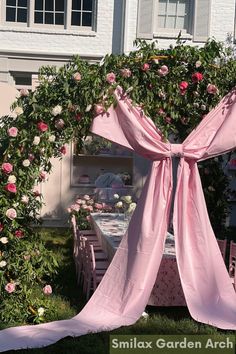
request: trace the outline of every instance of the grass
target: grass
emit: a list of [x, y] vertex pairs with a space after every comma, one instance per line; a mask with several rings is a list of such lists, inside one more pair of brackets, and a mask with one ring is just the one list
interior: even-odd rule
[[[135, 325], [120, 328], [112, 331], [86, 335], [76, 338], [66, 338], [50, 346], [39, 349], [35, 349], [12, 351], [5, 352], [8, 354], [66, 354], [109, 354], [109, 334], [129, 334], [133, 335], [142, 334], [152, 334], [156, 335], [163, 334], [207, 334], [211, 336], [218, 337], [226, 334], [234, 334], [234, 331], [221, 331], [214, 327], [202, 324], [192, 320], [186, 307], [167, 308], [147, 307], [146, 311], [149, 315], [148, 319], [141, 318]], [[75, 270], [72, 255], [72, 238], [68, 229], [41, 229], [42, 238], [46, 243], [48, 248], [52, 249], [58, 256], [60, 265], [58, 274], [55, 280], [55, 291], [57, 295], [54, 299], [58, 299], [58, 306], [62, 306], [62, 318], [69, 318], [78, 313], [85, 304], [85, 300], [81, 290], [77, 287], [75, 275]]]

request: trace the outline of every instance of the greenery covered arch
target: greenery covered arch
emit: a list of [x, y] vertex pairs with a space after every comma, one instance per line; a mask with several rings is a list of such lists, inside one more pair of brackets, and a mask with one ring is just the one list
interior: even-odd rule
[[[100, 64], [90, 64], [77, 57], [60, 69], [53, 67], [44, 67], [40, 72], [40, 85], [35, 92], [21, 90], [19, 99], [14, 103], [13, 108], [16, 118], [6, 116], [2, 118], [3, 125], [0, 131], [1, 154], [0, 173], [0, 287], [1, 291], [0, 318], [5, 323], [20, 321], [25, 322], [49, 320], [50, 316], [40, 316], [38, 309], [47, 302], [47, 308], [50, 308], [50, 301], [42, 296], [50, 292], [50, 282], [57, 265], [55, 259], [38, 238], [31, 225], [37, 222], [38, 212], [42, 204], [42, 197], [34, 186], [45, 179], [51, 170], [50, 160], [52, 156], [61, 158], [66, 151], [66, 144], [75, 138], [81, 147], [84, 138], [88, 133], [92, 120], [97, 114], [105, 112], [114, 102], [113, 92], [118, 84], [125, 89], [134, 104], [138, 104], [162, 132], [164, 140], [174, 134], [176, 141], [182, 141], [189, 133], [220, 100], [226, 94], [236, 85], [236, 66], [233, 49], [211, 40], [202, 48], [185, 45], [179, 41], [176, 46], [165, 50], [156, 49], [156, 43], [137, 42], [138, 50], [126, 55], [107, 55]], [[212, 159], [210, 166], [204, 166], [201, 170], [205, 181], [204, 190], [213, 227], [222, 226], [227, 210], [225, 196], [228, 184], [218, 161]]]

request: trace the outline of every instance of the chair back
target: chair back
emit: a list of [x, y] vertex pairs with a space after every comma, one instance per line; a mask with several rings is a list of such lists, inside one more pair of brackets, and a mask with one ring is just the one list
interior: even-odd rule
[[226, 252], [227, 243], [227, 239], [222, 240], [218, 239], [217, 238], [217, 242], [221, 253], [224, 260], [225, 260]]

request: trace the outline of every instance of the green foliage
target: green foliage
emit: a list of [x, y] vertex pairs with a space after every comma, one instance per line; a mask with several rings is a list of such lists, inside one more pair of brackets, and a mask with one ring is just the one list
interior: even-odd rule
[[[129, 94], [134, 105], [139, 105], [146, 115], [150, 116], [161, 132], [164, 140], [173, 135], [177, 141], [182, 141], [189, 133], [218, 102], [227, 93], [236, 85], [236, 63], [232, 51], [221, 44], [212, 40], [207, 42], [203, 48], [184, 45], [179, 39], [177, 45], [165, 50], [157, 49], [155, 43], [138, 42], [139, 49], [127, 55], [107, 55], [101, 64], [90, 64], [76, 56], [72, 61], [59, 69], [52, 67], [43, 67], [40, 72], [40, 85], [35, 92], [23, 92], [13, 106], [16, 114], [15, 120], [10, 115], [2, 118], [3, 125], [0, 131], [0, 150], [2, 158], [0, 169], [0, 280], [1, 306], [2, 320], [7, 321], [13, 320], [6, 313], [9, 309], [9, 304], [16, 304], [10, 316], [22, 318], [23, 321], [30, 321], [32, 317], [28, 308], [35, 291], [51, 279], [57, 263], [40, 242], [30, 226], [37, 222], [42, 201], [40, 193], [35, 190], [34, 186], [45, 179], [51, 170], [51, 164], [49, 160], [52, 156], [61, 158], [66, 150], [66, 144], [73, 139], [77, 140], [80, 149], [83, 145], [84, 139], [88, 134], [90, 126], [95, 115], [102, 110], [106, 111], [115, 101], [113, 93], [118, 84]], [[219, 203], [215, 220], [222, 226], [226, 209], [222, 202], [225, 193], [222, 188], [227, 187], [226, 177], [217, 177], [214, 183], [217, 199], [213, 200], [209, 192], [209, 208], [215, 209], [215, 204]], [[11, 163], [12, 171], [5, 171], [2, 163]], [[7, 284], [14, 290], [10, 293], [6, 290]], [[25, 318], [18, 317], [23, 310]], [[185, 81], [185, 89], [179, 87]], [[16, 127], [15, 134], [9, 132]], [[30, 254], [29, 260], [23, 258]], [[197, 74], [197, 80], [192, 77]], [[213, 218], [213, 211], [209, 213]]]

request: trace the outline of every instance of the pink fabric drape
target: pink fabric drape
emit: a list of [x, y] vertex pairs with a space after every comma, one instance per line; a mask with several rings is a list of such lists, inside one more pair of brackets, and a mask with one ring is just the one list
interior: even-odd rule
[[178, 179], [174, 205], [173, 222], [176, 245], [176, 255], [181, 281], [189, 311], [195, 320], [224, 329], [236, 329], [236, 295], [229, 277], [209, 221], [197, 165], [197, 161], [220, 155], [236, 147], [236, 90], [231, 91], [215, 109], [211, 111], [182, 144], [164, 143], [161, 139], [161, 134], [150, 119], [143, 115], [139, 109], [132, 106], [129, 100], [122, 96], [122, 92], [119, 87], [116, 92], [118, 104], [115, 108], [110, 108], [108, 115], [99, 115], [94, 119], [91, 131], [128, 148], [153, 161], [152, 167], [127, 232], [122, 241], [111, 264], [97, 290], [82, 311], [73, 319], [32, 326], [17, 327], [0, 331], [0, 352], [12, 349], [39, 347], [49, 345], [66, 336], [79, 336], [87, 333], [113, 329], [123, 325], [131, 325], [139, 319], [147, 303], [154, 284], [162, 256], [164, 246], [171, 203], [172, 185], [172, 156], [179, 156]]

